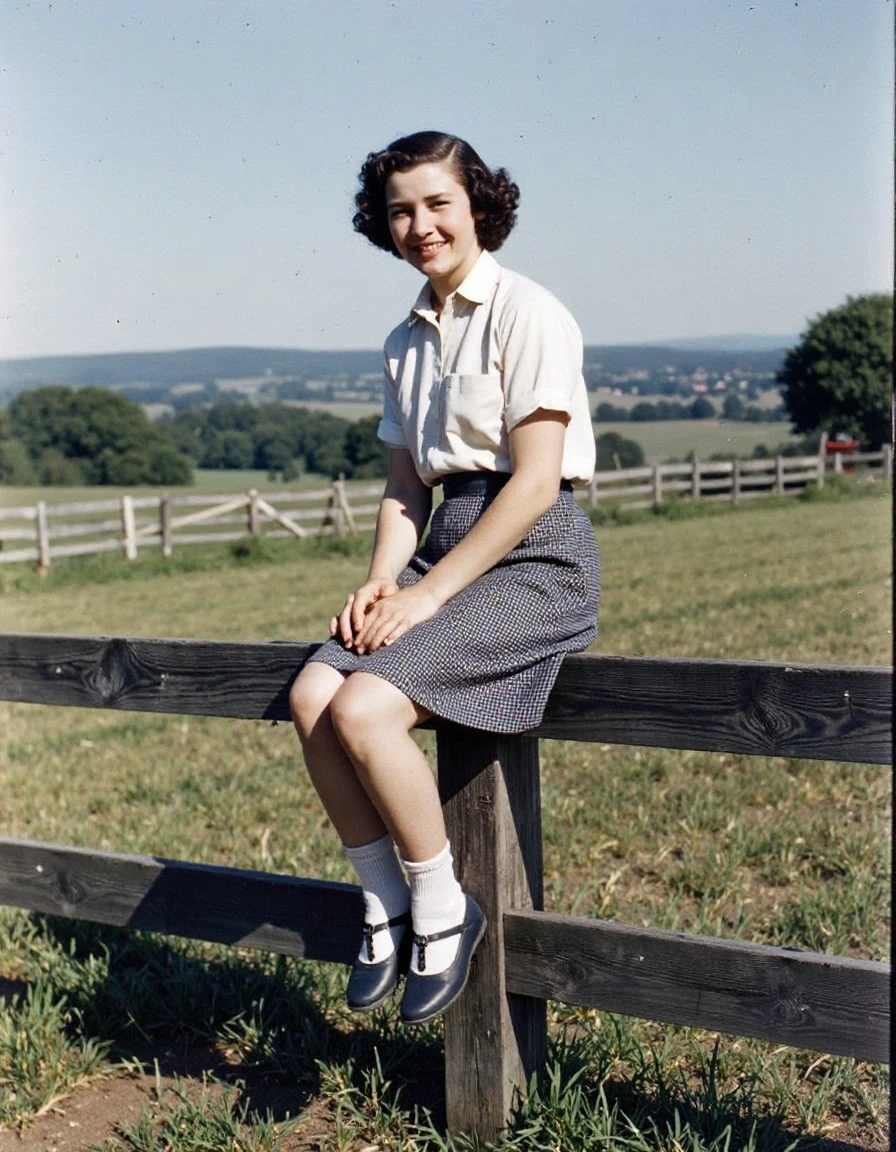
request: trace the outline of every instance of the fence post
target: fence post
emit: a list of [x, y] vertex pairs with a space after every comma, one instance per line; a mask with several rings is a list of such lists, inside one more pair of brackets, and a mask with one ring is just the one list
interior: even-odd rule
[[652, 493], [653, 507], [656, 509], [662, 505], [663, 496], [662, 475], [661, 466], [658, 462], [653, 465], [652, 488]]
[[248, 521], [247, 525], [249, 534], [253, 537], [257, 538], [260, 534], [260, 519], [258, 501], [259, 496], [258, 491], [254, 489], [250, 489], [248, 493], [249, 502], [247, 507]]
[[38, 501], [36, 508], [37, 547], [38, 553], [37, 567], [40, 575], [45, 575], [50, 566], [50, 549], [49, 526], [46, 501]]
[[346, 530], [350, 535], [355, 535], [357, 531], [352, 511], [348, 502], [345, 490], [344, 475], [340, 474], [338, 478], [334, 483], [334, 491], [341, 514], [341, 518], [340, 522], [343, 527], [342, 535]]
[[882, 447], [882, 469], [883, 477], [885, 481], [891, 482], [893, 477], [893, 445], [889, 443], [885, 443]]
[[589, 485], [589, 508], [595, 508], [598, 503], [598, 493], [597, 470], [595, 470]]
[[828, 437], [827, 432], [822, 432], [819, 443], [818, 456], [818, 474], [817, 483], [819, 489], [823, 488], [826, 468], [826, 445]]
[[333, 479], [329, 507], [330, 517], [335, 529], [336, 535], [340, 538], [344, 537], [345, 533], [345, 517], [344, 510], [339, 498], [338, 479]]
[[700, 497], [700, 462], [696, 453], [694, 453], [692, 461], [692, 498], [696, 500]]
[[480, 1139], [495, 1139], [507, 1124], [519, 1096], [534, 1073], [542, 1074], [546, 1059], [547, 1031], [545, 1001], [506, 993], [503, 917], [505, 909], [543, 908], [543, 877], [538, 740], [530, 736], [504, 736], [445, 725], [438, 728], [438, 775], [448, 831], [462, 886], [480, 902], [488, 919], [488, 931], [476, 955], [468, 988], [445, 1016], [445, 1078], [448, 1131], [476, 1133]]
[[124, 494], [121, 498], [121, 508], [125, 556], [130, 561], [137, 560], [137, 548], [133, 502], [133, 497]]
[[170, 557], [173, 551], [172, 534], [172, 511], [170, 495], [164, 494], [160, 501], [160, 534], [162, 553], [165, 558]]
[[739, 500], [741, 493], [741, 476], [740, 457], [735, 457], [733, 461], [732, 480], [732, 503], [736, 504]]
[[778, 495], [784, 495], [784, 459], [782, 455], [778, 454], [775, 460], [775, 493]]

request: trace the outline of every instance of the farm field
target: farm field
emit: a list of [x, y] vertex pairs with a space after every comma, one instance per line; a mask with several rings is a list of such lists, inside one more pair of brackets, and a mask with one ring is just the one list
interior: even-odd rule
[[[25, 1123], [22, 1147], [73, 1113], [63, 1097], [82, 1078], [96, 1091], [107, 1048], [128, 1067], [115, 1078], [183, 1131], [207, 1132], [243, 1117], [258, 1149], [445, 1149], [439, 1126], [437, 1023], [406, 1039], [391, 1009], [358, 1024], [341, 1007], [344, 971], [246, 952], [147, 937], [131, 943], [111, 931], [33, 921], [18, 912], [0, 911], [0, 993], [29, 983], [40, 991], [27, 1001], [0, 1001], [0, 1128]], [[542, 746], [546, 906], [555, 910], [875, 959], [888, 956], [890, 783], [883, 768], [545, 741]], [[352, 879], [302, 770], [295, 737], [286, 725], [2, 705], [3, 834], [343, 880]], [[883, 665], [891, 660], [890, 494], [870, 487], [842, 499], [769, 501], [689, 519], [648, 518], [598, 529], [604, 575], [598, 652]], [[555, 1075], [569, 1090], [527, 1104], [532, 1140], [502, 1147], [622, 1150], [883, 1152], [888, 1146], [886, 1070], [853, 1061], [666, 1027], [553, 1006]], [[59, 564], [42, 583], [29, 572], [0, 572], [0, 630], [248, 639], [322, 639], [335, 602], [367, 569], [364, 541], [281, 543], [253, 561], [216, 563], [210, 553], [190, 571], [105, 558], [102, 564]], [[103, 1152], [189, 1152], [198, 1142], [142, 1143], [127, 1125], [92, 1138]], [[201, 1067], [213, 1067], [232, 1094], [195, 1095]], [[165, 1053], [156, 1087], [144, 1074]], [[634, 1133], [619, 1112], [639, 1117]]]
[[[242, 492], [252, 488], [262, 491], [276, 488], [264, 470], [239, 469], [227, 470], [197, 469], [194, 473], [194, 484], [190, 486], [173, 486], [165, 489], [149, 486], [83, 486], [25, 487], [0, 485], [0, 508], [33, 505], [40, 499], [52, 504], [98, 500], [119, 497], [123, 495], [140, 496], [158, 495], [162, 491], [172, 494], [208, 494], [227, 495]], [[320, 488], [328, 486], [331, 479], [311, 474], [289, 482], [288, 486], [291, 490]]]
[[[599, 404], [605, 402], [629, 411], [638, 404], [644, 402], [653, 402], [659, 398], [652, 394], [645, 395], [628, 393], [618, 394], [608, 387], [600, 386], [591, 392]], [[774, 410], [782, 404], [782, 396], [780, 390], [776, 387], [762, 390], [754, 399], [745, 398], [744, 402], [764, 410]], [[703, 393], [715, 406], [717, 411], [721, 410], [724, 400], [716, 394]], [[662, 398], [674, 402], [689, 403], [694, 397], [671, 396]]]
[[781, 448], [797, 439], [790, 431], [788, 423], [778, 422], [749, 423], [709, 419], [697, 421], [604, 422], [594, 425], [597, 436], [611, 431], [640, 444], [648, 464], [685, 459], [693, 452], [701, 459], [707, 460], [717, 454], [727, 454], [745, 459], [751, 457], [756, 446], [764, 445], [772, 455]]

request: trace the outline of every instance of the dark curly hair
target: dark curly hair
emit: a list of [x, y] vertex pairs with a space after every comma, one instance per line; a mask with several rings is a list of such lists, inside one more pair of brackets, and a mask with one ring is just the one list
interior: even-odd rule
[[424, 163], [446, 163], [451, 165], [458, 180], [466, 190], [474, 216], [477, 239], [484, 250], [495, 251], [501, 247], [515, 225], [520, 192], [505, 169], [490, 170], [467, 142], [444, 132], [422, 131], [396, 140], [381, 151], [369, 153], [359, 173], [360, 189], [355, 196], [356, 212], [353, 217], [353, 228], [376, 246], [401, 258], [392, 240], [386, 210], [386, 183], [391, 173], [407, 171]]

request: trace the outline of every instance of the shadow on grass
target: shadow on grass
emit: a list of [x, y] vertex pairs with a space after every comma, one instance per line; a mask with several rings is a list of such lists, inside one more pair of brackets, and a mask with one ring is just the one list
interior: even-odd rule
[[[361, 1018], [344, 1008], [345, 966], [303, 961], [47, 917], [32, 917], [47, 947], [44, 968], [67, 1009], [73, 1032], [112, 1043], [112, 1059], [165, 1079], [198, 1082], [208, 1079], [237, 1089], [251, 1124], [296, 1118], [349, 1096], [363, 1105], [400, 1102], [401, 1113], [439, 1136], [414, 1146], [444, 1148], [445, 1121], [443, 1044], [439, 1024], [411, 1031], [400, 1025], [396, 1003]], [[539, 1147], [538, 1138], [563, 1132], [565, 1149], [576, 1152], [620, 1139], [620, 1146], [641, 1150], [669, 1148], [764, 1152], [865, 1152], [887, 1148], [884, 1133], [853, 1124], [847, 1141], [801, 1132], [793, 1116], [783, 1116], [764, 1098], [759, 1075], [721, 1069], [725, 1052], [717, 1040], [711, 1051], [691, 1051], [687, 1061], [644, 1040], [625, 1019], [604, 1016], [590, 1027], [582, 1021], [552, 1038], [550, 1067], [538, 1092], [527, 1097], [501, 1148]], [[0, 994], [15, 995], [23, 986], [10, 981], [0, 987]], [[831, 1131], [830, 1113], [810, 1127]], [[475, 1145], [458, 1139], [458, 1149]]]
[[363, 1017], [350, 1015], [343, 1002], [346, 971], [342, 965], [316, 963], [222, 946], [196, 946], [191, 942], [50, 917], [34, 917], [50, 940], [68, 958], [65, 987], [61, 988], [77, 1031], [112, 1043], [111, 1060], [140, 1065], [151, 1075], [202, 1079], [204, 1075], [238, 1087], [251, 1115], [280, 1121], [300, 1114], [321, 1094], [328, 1069], [340, 1067], [354, 1071], [359, 1089], [364, 1071], [376, 1067], [400, 1094], [403, 1108], [427, 1110], [435, 1127], [444, 1130], [444, 1059], [440, 1027], [432, 1026], [411, 1033], [400, 1025], [396, 1003]]

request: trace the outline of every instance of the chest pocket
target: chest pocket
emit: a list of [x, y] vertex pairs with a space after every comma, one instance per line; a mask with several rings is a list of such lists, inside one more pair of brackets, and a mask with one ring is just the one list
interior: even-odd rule
[[446, 437], [451, 443], [459, 440], [462, 444], [475, 449], [496, 449], [502, 442], [504, 400], [500, 374], [451, 374], [444, 377], [442, 384], [442, 418]]

